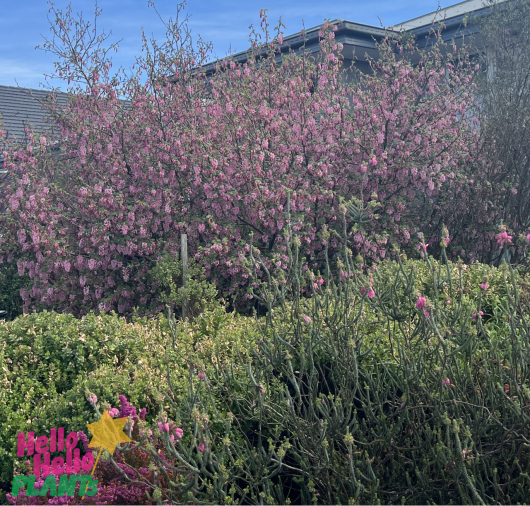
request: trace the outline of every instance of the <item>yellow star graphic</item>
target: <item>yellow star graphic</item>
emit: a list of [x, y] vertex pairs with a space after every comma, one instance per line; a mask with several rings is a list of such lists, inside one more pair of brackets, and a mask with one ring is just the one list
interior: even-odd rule
[[[93, 435], [93, 437], [89, 444], [89, 448], [100, 447], [100, 450], [90, 475], [93, 475], [103, 449], [104, 447], [112, 456], [118, 444], [132, 441], [123, 431], [124, 426], [127, 421], [128, 417], [113, 419], [105, 409], [98, 422], [86, 425]], [[83, 494], [83, 499], [88, 487], [88, 482], [86, 488]]]
[[89, 446], [90, 448], [97, 447], [105, 448], [112, 456], [118, 444], [132, 441], [123, 431], [124, 426], [127, 421], [127, 417], [113, 419], [108, 413], [106, 409], [97, 423], [87, 424], [88, 428], [93, 435], [92, 441], [91, 439]]

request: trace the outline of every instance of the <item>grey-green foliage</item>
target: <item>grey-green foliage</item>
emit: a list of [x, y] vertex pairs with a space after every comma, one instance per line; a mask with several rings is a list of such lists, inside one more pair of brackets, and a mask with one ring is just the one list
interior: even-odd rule
[[[499, 271], [501, 295], [486, 308], [479, 285], [471, 298], [464, 280], [468, 267], [425, 257], [425, 269], [410, 269], [400, 261], [381, 275], [377, 270], [367, 275], [353, 259], [345, 243], [337, 280], [327, 267], [323, 284], [318, 283], [320, 276], [303, 270], [304, 259], [299, 257], [299, 240], [287, 230], [289, 266], [286, 276], [272, 277], [256, 296], [268, 310], [266, 317], [255, 321], [263, 335], [247, 367], [247, 378], [236, 376], [230, 367], [219, 367], [205, 380], [198, 379], [190, 363], [190, 390], [184, 398], [168, 393], [169, 409], [161, 410], [159, 422], [173, 421], [184, 430], [184, 439], [171, 441], [167, 432], [154, 429], [155, 442], [143, 442], [159, 475], [153, 482], [160, 501], [201, 504], [517, 504], [530, 502], [529, 457], [530, 344], [529, 307], [517, 285], [517, 274], [504, 264]], [[418, 286], [429, 284], [429, 295], [423, 308], [417, 308]], [[302, 286], [312, 288], [310, 298], [300, 296]], [[173, 340], [179, 340], [177, 325], [172, 322]], [[419, 283], [420, 271], [425, 272], [430, 280]], [[163, 459], [156, 450], [162, 445], [167, 458]], [[254, 267], [261, 261], [250, 252]], [[229, 414], [216, 409], [222, 402]]]

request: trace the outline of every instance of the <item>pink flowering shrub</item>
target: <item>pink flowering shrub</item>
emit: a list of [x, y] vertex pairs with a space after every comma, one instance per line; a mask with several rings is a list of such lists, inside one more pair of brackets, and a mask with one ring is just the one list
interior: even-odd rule
[[[442, 221], [450, 225], [468, 211], [474, 181], [467, 170], [477, 162], [480, 139], [472, 120], [474, 109], [471, 80], [477, 69], [462, 52], [444, 54], [438, 32], [433, 34], [434, 46], [418, 56], [414, 44], [399, 37], [385, 39], [380, 46], [380, 60], [372, 63], [374, 73], [353, 84], [344, 84], [341, 45], [335, 41], [335, 28], [325, 23], [320, 31], [321, 51], [316, 59], [289, 54], [276, 62], [282, 38], [280, 31], [273, 39], [266, 31], [266, 43], [253, 42], [246, 64], [223, 60], [208, 79], [200, 70], [208, 55], [208, 46], [192, 47], [185, 24], [171, 23], [166, 46], [148, 45], [135, 74], [112, 76], [106, 53], [93, 49], [90, 60], [71, 59], [73, 37], [88, 38], [88, 26], [81, 24], [71, 33], [70, 11], [57, 13], [61, 24], [54, 27], [62, 42], [54, 50], [59, 58], [56, 74], [77, 84], [63, 115], [55, 101], [46, 104], [56, 119], [53, 126], [63, 154], [60, 159], [50, 157], [51, 136], [39, 144], [30, 133], [27, 146], [13, 145], [7, 150], [6, 167], [18, 177], [0, 196], [8, 205], [10, 213], [1, 215], [0, 261], [17, 257], [19, 274], [29, 273], [32, 287], [22, 290], [25, 311], [38, 307], [83, 314], [92, 309], [130, 313], [135, 306], [147, 313], [160, 311], [159, 286], [149, 274], [164, 255], [177, 255], [181, 233], [187, 233], [190, 251], [205, 268], [207, 277], [223, 290], [221, 295], [236, 295], [236, 304], [252, 296], [245, 292], [250, 282], [245, 257], [253, 245], [270, 271], [285, 271], [288, 262], [284, 231], [287, 194], [291, 194], [292, 230], [298, 235], [309, 266], [320, 269], [325, 242], [332, 252], [340, 244], [334, 234], [324, 239], [325, 230], [341, 230], [340, 200], [356, 199], [360, 218], [351, 218], [353, 248], [373, 262], [385, 258], [390, 244], [414, 247], [414, 234], [421, 229], [432, 244], [439, 240]], [[415, 67], [402, 54], [420, 58]], [[492, 233], [496, 215], [487, 215]], [[259, 54], [267, 63], [256, 66]]]

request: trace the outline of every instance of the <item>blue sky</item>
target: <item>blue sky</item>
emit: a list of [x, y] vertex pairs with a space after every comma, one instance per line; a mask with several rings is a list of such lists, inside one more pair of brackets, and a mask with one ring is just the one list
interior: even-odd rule
[[[267, 8], [272, 27], [281, 15], [285, 27], [285, 35], [299, 32], [303, 25], [307, 28], [319, 25], [326, 19], [342, 19], [371, 25], [380, 26], [379, 17], [387, 27], [436, 10], [439, 4], [439, 0], [374, 0], [368, 1], [348, 0], [337, 0], [333, 2], [317, 0], [189, 0], [185, 11], [190, 15], [190, 26], [194, 34], [200, 34], [204, 40], [212, 41], [217, 57], [225, 56], [230, 47], [238, 52], [248, 48], [249, 24], [259, 25], [259, 9]], [[53, 70], [53, 56], [35, 49], [35, 45], [42, 44], [41, 34], [50, 35], [47, 17], [49, 6], [45, 0], [3, 0], [0, 18], [0, 85], [40, 88], [39, 84], [44, 82], [43, 74]], [[101, 0], [97, 3], [103, 12], [98, 22], [100, 27], [112, 32], [111, 41], [121, 40], [119, 52], [113, 56], [114, 66], [130, 67], [141, 50], [141, 28], [161, 41], [164, 35], [164, 30], [158, 17], [152, 8], [148, 7], [147, 0]], [[86, 19], [93, 18], [94, 0], [71, 0], [73, 12], [82, 12]], [[157, 0], [156, 4], [159, 11], [165, 19], [175, 14], [177, 2], [170, 0]], [[459, 2], [452, 0], [442, 0], [441, 7], [447, 7]], [[63, 0], [55, 0], [56, 7], [63, 8], [69, 3]], [[59, 81], [53, 85], [66, 89]]]

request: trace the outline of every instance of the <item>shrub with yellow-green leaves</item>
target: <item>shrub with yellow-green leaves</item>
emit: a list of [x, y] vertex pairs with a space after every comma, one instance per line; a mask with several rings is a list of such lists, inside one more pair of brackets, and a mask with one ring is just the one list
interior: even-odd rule
[[188, 363], [209, 376], [213, 370], [213, 363], [227, 364], [238, 348], [244, 353], [251, 348], [252, 329], [249, 319], [226, 313], [224, 309], [214, 308], [205, 311], [192, 322], [179, 322], [180, 334], [174, 348], [165, 346], [171, 340], [166, 318], [137, 318], [130, 322], [114, 314], [88, 315], [79, 320], [70, 315], [44, 312], [23, 315], [10, 322], [0, 322], [0, 486], [4, 493], [11, 488], [14, 465], [21, 465], [26, 458], [16, 458], [17, 433], [32, 431], [37, 435], [47, 434], [51, 428], [65, 427], [66, 432], [86, 430], [86, 424], [94, 422], [94, 413], [87, 399], [87, 393], [95, 393], [102, 408], [116, 407], [119, 395], [124, 395], [135, 405], [147, 408], [147, 419], [156, 415], [164, 393], [168, 390], [166, 364], [171, 363], [173, 387], [176, 394], [186, 391], [189, 380]]

